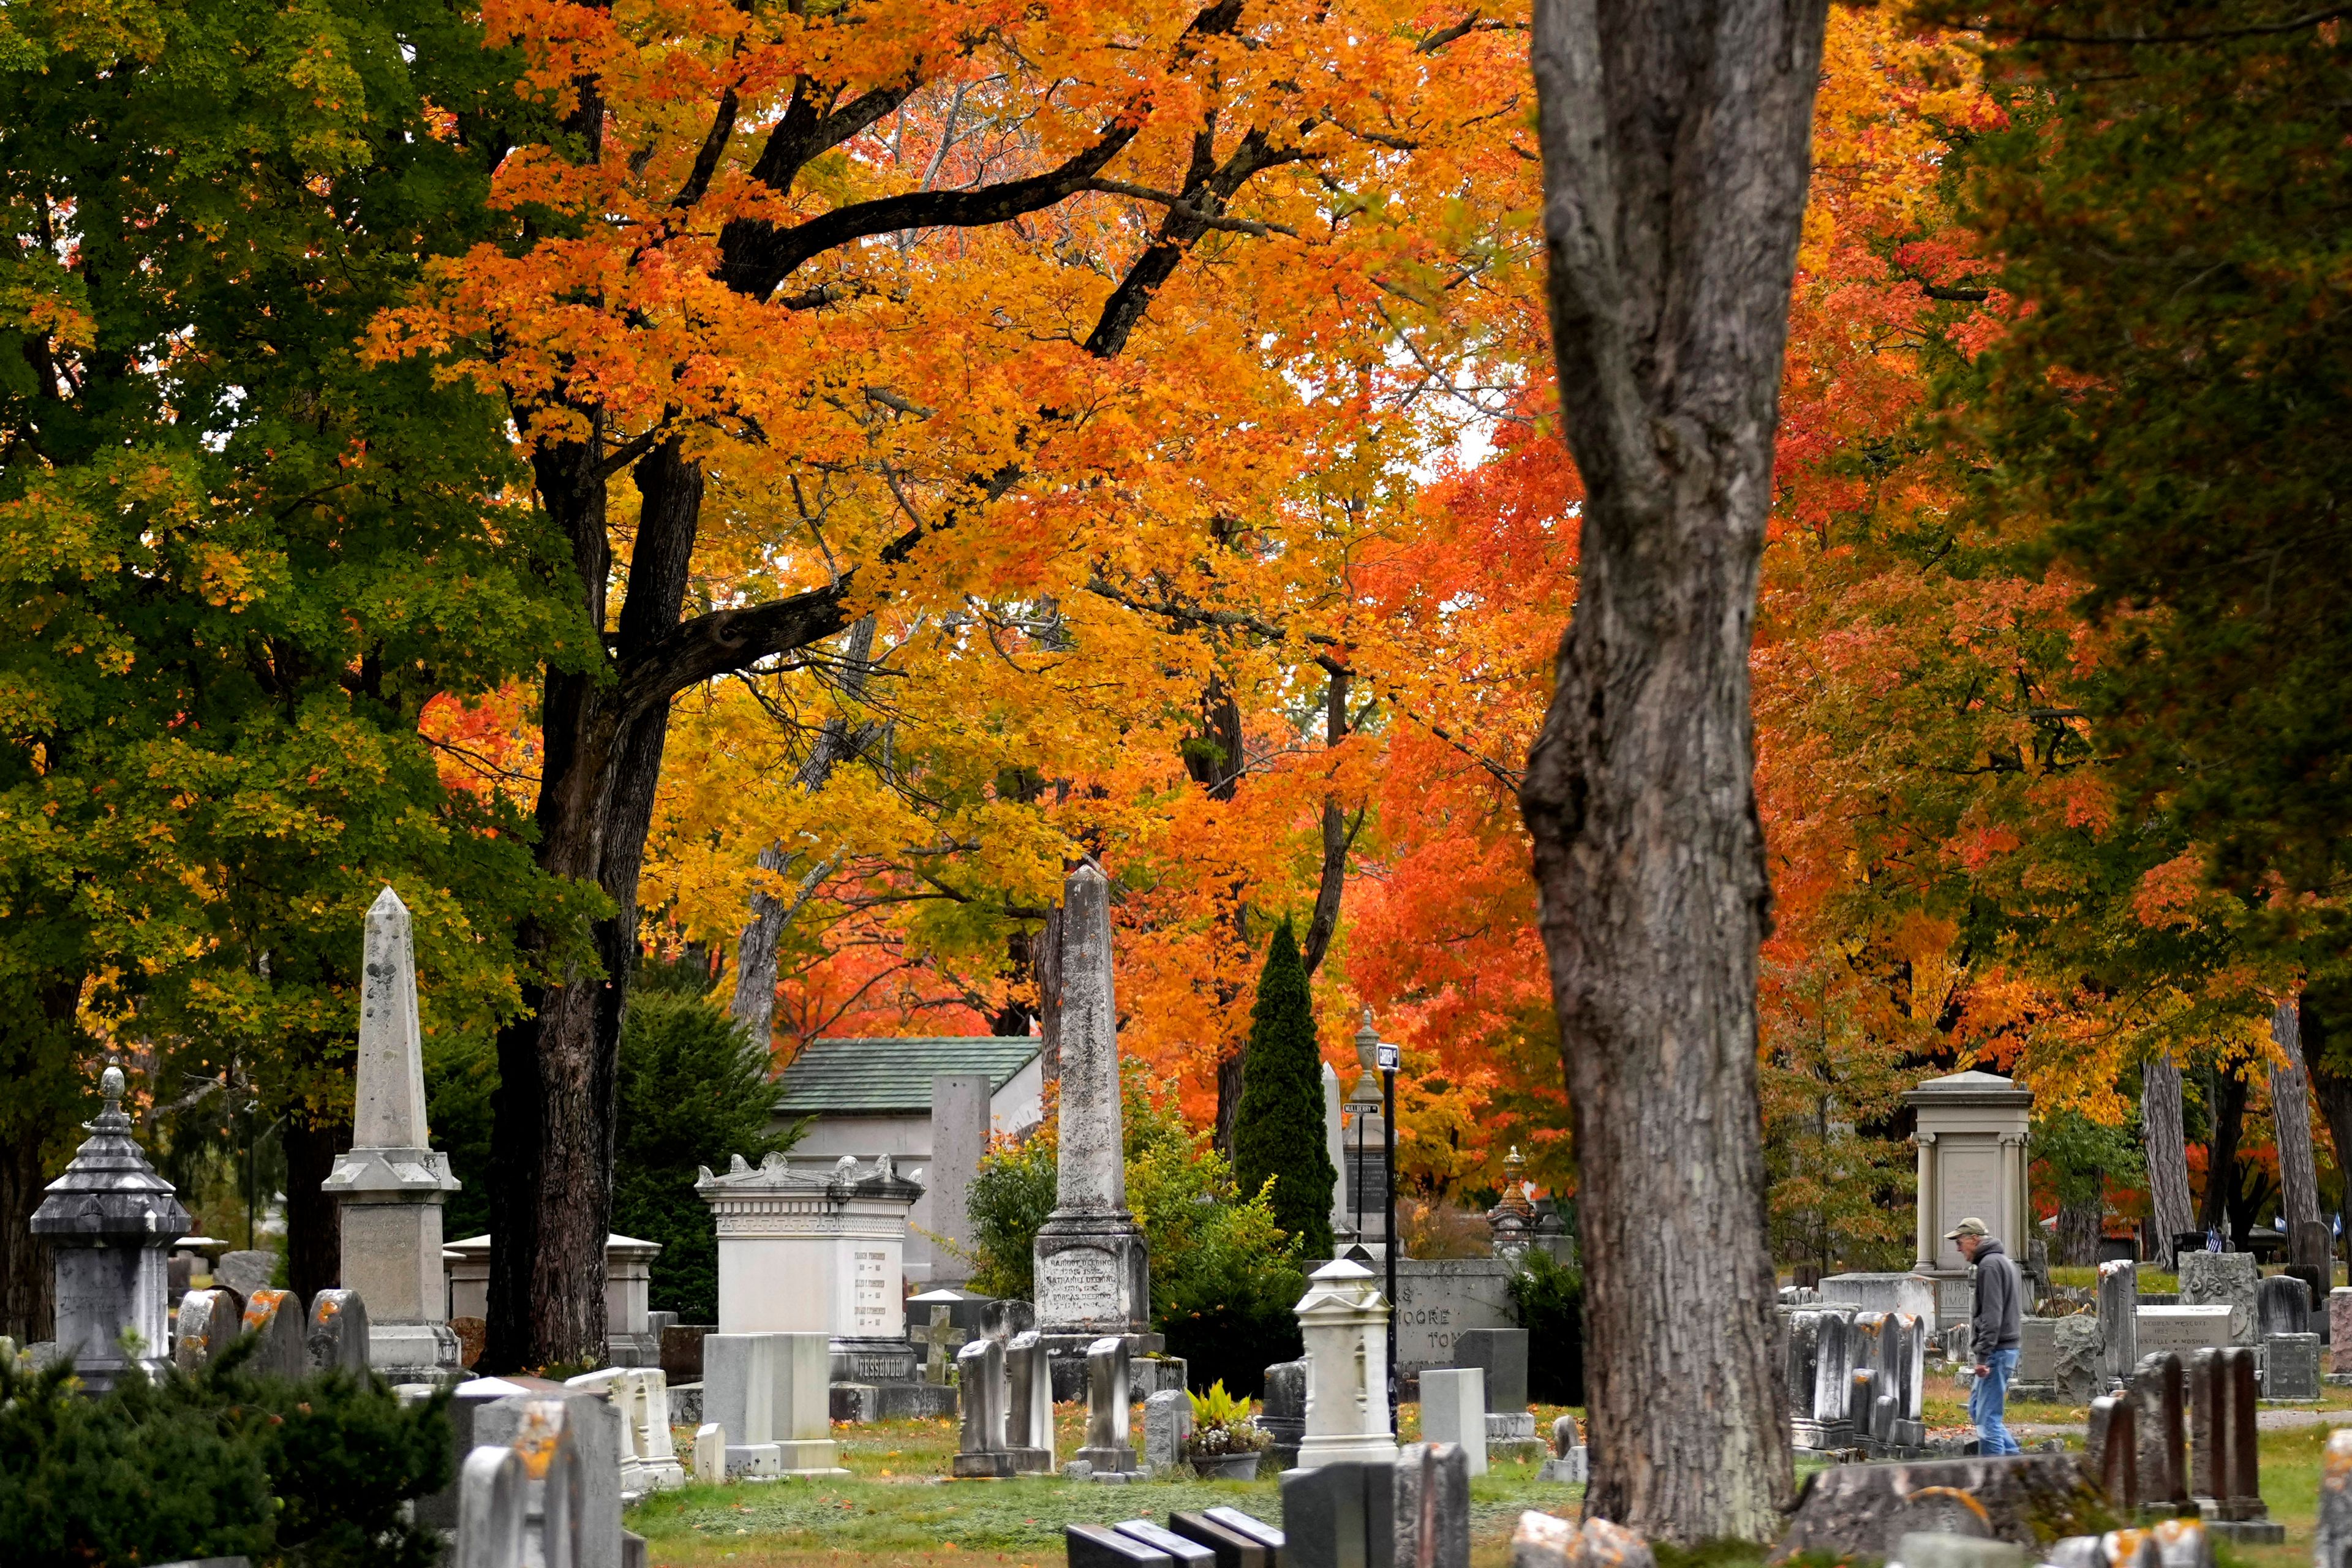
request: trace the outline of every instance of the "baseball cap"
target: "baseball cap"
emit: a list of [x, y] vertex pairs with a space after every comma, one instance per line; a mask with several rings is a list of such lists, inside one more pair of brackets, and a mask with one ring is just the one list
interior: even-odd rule
[[1965, 1236], [1983, 1237], [1989, 1235], [1989, 1228], [1982, 1219], [1973, 1217], [1965, 1218], [1951, 1231], [1945, 1233], [1945, 1239], [1956, 1240]]

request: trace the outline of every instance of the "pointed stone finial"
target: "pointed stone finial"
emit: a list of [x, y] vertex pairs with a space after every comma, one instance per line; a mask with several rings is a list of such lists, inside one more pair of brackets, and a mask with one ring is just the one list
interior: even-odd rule
[[105, 1111], [110, 1114], [120, 1114], [121, 1101], [125, 1092], [126, 1080], [120, 1066], [110, 1058], [101, 1076], [100, 1091], [105, 1102]]
[[353, 1141], [354, 1149], [425, 1149], [429, 1141], [422, 1072], [421, 1046], [410, 913], [394, 889], [387, 885], [370, 909], [366, 920]]

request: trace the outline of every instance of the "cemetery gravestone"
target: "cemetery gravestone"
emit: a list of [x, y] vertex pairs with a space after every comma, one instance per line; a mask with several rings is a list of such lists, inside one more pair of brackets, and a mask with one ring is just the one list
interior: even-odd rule
[[1826, 1452], [1848, 1447], [1853, 1435], [1849, 1411], [1853, 1362], [1852, 1312], [1832, 1309], [1822, 1310], [1813, 1397], [1813, 1447]]
[[1006, 1446], [1004, 1409], [1006, 1388], [1003, 1341], [984, 1336], [962, 1347], [958, 1355], [958, 1384], [961, 1420], [961, 1444], [952, 1462], [951, 1474], [958, 1479], [1007, 1478], [1015, 1473], [1013, 1457]]
[[1297, 1458], [1297, 1467], [1309, 1469], [1341, 1460], [1392, 1461], [1397, 1450], [1391, 1431], [1387, 1382], [1386, 1306], [1367, 1268], [1339, 1258], [1315, 1271], [1297, 1309], [1308, 1363], [1305, 1427]]
[[234, 1342], [241, 1328], [243, 1302], [233, 1290], [218, 1288], [191, 1291], [183, 1299], [175, 1324], [173, 1354], [174, 1363], [192, 1373], [208, 1365]]
[[2188, 1252], [2177, 1258], [2181, 1306], [2227, 1306], [2231, 1310], [2229, 1342], [2241, 1345], [2254, 1342], [2259, 1273], [2253, 1256], [2247, 1253]]
[[294, 1382], [305, 1377], [310, 1369], [307, 1333], [299, 1301], [290, 1291], [270, 1288], [257, 1289], [248, 1300], [240, 1331], [256, 1337], [260, 1342], [246, 1367], [256, 1374]]
[[695, 1481], [699, 1484], [719, 1484], [727, 1479], [726, 1432], [719, 1423], [705, 1423], [698, 1426], [695, 1436], [692, 1454]]
[[2135, 1313], [2137, 1339], [2143, 1354], [2155, 1351], [2168, 1351], [2182, 1356], [2200, 1348], [2217, 1348], [2231, 1343], [2235, 1309], [2225, 1303], [2192, 1305], [2143, 1306]]
[[477, 1446], [509, 1447], [527, 1458], [526, 1515], [541, 1543], [537, 1557], [551, 1565], [570, 1561], [577, 1568], [621, 1568], [621, 1439], [619, 1413], [601, 1397], [570, 1393], [558, 1396], [533, 1394], [497, 1400], [478, 1409], [473, 1421]]
[[2180, 1358], [2168, 1352], [2154, 1352], [2143, 1357], [2134, 1374], [2133, 1390], [2138, 1405], [2137, 1426], [2139, 1444], [2137, 1476], [2142, 1500], [2162, 1508], [2189, 1502], [2185, 1448], [2186, 1388]]
[[1156, 1479], [1171, 1476], [1183, 1464], [1185, 1445], [1195, 1428], [1190, 1395], [1182, 1391], [1171, 1390], [1151, 1394], [1145, 1401], [1145, 1442], [1142, 1465], [1146, 1473]]
[[2314, 1546], [2314, 1568], [2341, 1568], [2352, 1548], [2352, 1427], [2340, 1427], [2330, 1433], [2324, 1447]]
[[1395, 1463], [1393, 1458], [1378, 1461], [1343, 1460], [1286, 1471], [1280, 1479], [1286, 1547], [1282, 1551], [1283, 1568], [1361, 1568], [1373, 1563], [1384, 1568], [1393, 1561]]
[[1462, 1450], [1471, 1476], [1486, 1474], [1486, 1403], [1483, 1368], [1472, 1367], [1425, 1370], [1421, 1375], [1421, 1407], [1422, 1435], [1426, 1443], [1451, 1445]]
[[278, 1255], [266, 1250], [240, 1249], [226, 1253], [215, 1271], [215, 1281], [236, 1292], [240, 1300], [248, 1299], [255, 1289], [268, 1286], [275, 1275]]
[[1130, 1443], [1128, 1342], [1123, 1336], [1105, 1336], [1090, 1342], [1087, 1356], [1087, 1442], [1078, 1451], [1076, 1458], [1087, 1464], [1095, 1474], [1125, 1474], [1136, 1470], [1136, 1457]]
[[1050, 1364], [1039, 1333], [1032, 1327], [1012, 1336], [1005, 1352], [1007, 1398], [1006, 1443], [1016, 1474], [1051, 1474], [1055, 1464]]
[[1108, 880], [1090, 859], [1066, 877], [1062, 929], [1060, 1022], [1060, 1111], [1055, 1205], [1034, 1242], [1038, 1324], [1050, 1352], [1071, 1369], [1056, 1378], [1076, 1387], [1078, 1347], [1091, 1363], [1094, 1342], [1106, 1334], [1121, 1335], [1129, 1356], [1159, 1351], [1159, 1336], [1147, 1334], [1150, 1302], [1148, 1245], [1127, 1204]]
[[2316, 1333], [2290, 1333], [2267, 1336], [2263, 1347], [2263, 1397], [2279, 1402], [2317, 1402], [2322, 1395], [2321, 1348]]
[[446, 1155], [429, 1147], [410, 913], [392, 888], [386, 887], [367, 911], [352, 1150], [340, 1155], [321, 1188], [340, 1205], [341, 1283], [369, 1303], [372, 1364], [391, 1381], [453, 1386], [463, 1379], [458, 1342], [447, 1324], [447, 1298], [443, 1260], [443, 1203], [458, 1187]]
[[371, 1329], [367, 1309], [357, 1292], [345, 1289], [322, 1289], [313, 1298], [305, 1336], [309, 1364], [313, 1371], [340, 1371], [362, 1376], [370, 1370]]
[[1400, 1258], [1397, 1263], [1397, 1300], [1394, 1320], [1399, 1377], [1410, 1379], [1427, 1367], [1467, 1364], [1457, 1346], [1465, 1333], [1513, 1330], [1515, 1320], [1510, 1290], [1517, 1266], [1504, 1258], [1419, 1259]]
[[656, 1367], [617, 1367], [567, 1379], [566, 1387], [604, 1395], [621, 1416], [621, 1485], [625, 1500], [634, 1500], [646, 1493], [683, 1486], [687, 1476], [675, 1452], [667, 1379]]
[[839, 1474], [836, 1446], [830, 1436], [827, 1379], [829, 1355], [826, 1336], [814, 1333], [720, 1334], [706, 1337], [703, 1414], [729, 1434], [728, 1460], [730, 1474], [829, 1476]]
[[950, 1308], [944, 1304], [935, 1304], [929, 1307], [929, 1321], [926, 1326], [908, 1330], [908, 1339], [920, 1347], [922, 1354], [922, 1374], [925, 1382], [936, 1385], [946, 1385], [950, 1361], [959, 1357], [968, 1337], [966, 1331], [953, 1326]]
[[1153, 1546], [1106, 1526], [1086, 1523], [1075, 1523], [1065, 1526], [1065, 1551], [1067, 1568], [1175, 1568], [1175, 1560]]
[[[126, 1082], [121, 1068], [110, 1063], [100, 1078], [104, 1109], [86, 1128], [90, 1133], [30, 1217], [29, 1229], [51, 1247], [58, 1354], [73, 1358], [79, 1377], [92, 1392], [105, 1392], [133, 1364], [158, 1377], [169, 1363], [168, 1247], [190, 1229], [190, 1217], [170, 1184], [155, 1173], [131, 1134], [131, 1121], [120, 1107]], [[126, 1354], [122, 1341], [128, 1333], [138, 1348]]]
[[1562, 1414], [1552, 1424], [1549, 1458], [1546, 1459], [1538, 1475], [1538, 1480], [1571, 1484], [1585, 1484], [1589, 1478], [1589, 1454], [1582, 1441], [1573, 1415]]
[[1136, 1519], [1117, 1522], [1111, 1529], [1160, 1552], [1183, 1568], [1214, 1568], [1218, 1556], [1214, 1550], [1147, 1520]]
[[960, 1283], [968, 1278], [975, 1245], [968, 1202], [969, 1189], [987, 1152], [992, 1127], [992, 1081], [987, 1073], [949, 1073], [935, 1075], [931, 1083], [929, 1194], [929, 1228], [933, 1235], [929, 1279], [933, 1285]]
[[1528, 1407], [1528, 1371], [1530, 1337], [1525, 1329], [1471, 1329], [1455, 1335], [1454, 1364], [1484, 1371], [1486, 1400], [1486, 1436], [1489, 1444], [1532, 1442], [1536, 1437], [1534, 1415]]
[[[1327, 1061], [1321, 1067], [1327, 1152], [1335, 1173], [1346, 1171], [1342, 1106], [1344, 1096], [1338, 1074]], [[1342, 1252], [1354, 1238], [1345, 1181], [1334, 1181], [1330, 1222], [1336, 1245]]]
[[2265, 1341], [2275, 1336], [2311, 1332], [2309, 1295], [2305, 1281], [2284, 1274], [2263, 1277], [2257, 1287], [2256, 1315], [2259, 1336]]
[[2079, 1313], [2058, 1320], [2053, 1333], [2053, 1383], [2062, 1401], [2086, 1401], [2103, 1392], [2106, 1386], [2106, 1362], [2098, 1319], [2094, 1313]]
[[2033, 1095], [2000, 1075], [1970, 1070], [1927, 1080], [1903, 1097], [1914, 1112], [1918, 1167], [1915, 1209], [1915, 1273], [1933, 1279], [1937, 1300], [1924, 1310], [1906, 1302], [1889, 1303], [1886, 1310], [1917, 1310], [1937, 1327], [1965, 1321], [1971, 1308], [1968, 1265], [1948, 1236], [1965, 1217], [1981, 1219], [2023, 1268], [2030, 1264], [2028, 1243], [2035, 1236], [2030, 1215], [2026, 1150]]
[[2324, 1344], [2328, 1342], [2331, 1330], [2326, 1307], [2330, 1272], [2320, 1268], [2303, 1264], [2288, 1264], [2282, 1271], [2284, 1276], [2302, 1281], [2306, 1290], [2307, 1321], [2305, 1331], [2319, 1332]]
[[2098, 1265], [2097, 1315], [2102, 1339], [2105, 1377], [2108, 1387], [2117, 1386], [2130, 1379], [2139, 1361], [2137, 1338], [2137, 1289], [2136, 1262], [2116, 1259]]
[[512, 1447], [483, 1446], [469, 1451], [462, 1461], [458, 1481], [458, 1502], [452, 1568], [518, 1568], [524, 1563], [526, 1522], [525, 1496], [527, 1479], [522, 1458]]
[[1402, 1447], [1393, 1469], [1392, 1563], [1415, 1568], [1470, 1568], [1470, 1467], [1465, 1450], [1456, 1444], [1431, 1441]]
[[1304, 1358], [1268, 1366], [1265, 1371], [1260, 1411], [1255, 1421], [1268, 1435], [1265, 1467], [1279, 1472], [1295, 1467], [1305, 1430], [1307, 1364]]
[[2327, 1309], [2330, 1322], [2330, 1373], [2340, 1374], [2352, 1374], [2352, 1288], [2338, 1287], [2329, 1290]]
[[2084, 1462], [2114, 1511], [2126, 1518], [2131, 1517], [2138, 1503], [2137, 1410], [2135, 1397], [2128, 1393], [2119, 1395], [2101, 1395], [2090, 1403]]

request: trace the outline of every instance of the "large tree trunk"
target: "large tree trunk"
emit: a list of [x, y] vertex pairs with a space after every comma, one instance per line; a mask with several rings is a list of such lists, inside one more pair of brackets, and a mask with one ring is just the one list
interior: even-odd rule
[[[2315, 1102], [2327, 1127], [2340, 1169], [2352, 1156], [2352, 1037], [2346, 1037], [2335, 1023], [2352, 996], [2336, 991], [2321, 999], [2306, 989], [2297, 1004], [2299, 1046]], [[2352, 1236], [2352, 1176], [2344, 1183], [2344, 1199], [2339, 1216], [2344, 1235]]]
[[6, 1133], [0, 1136], [0, 1333], [23, 1344], [55, 1338], [52, 1270], [47, 1245], [30, 1231], [29, 1219], [47, 1183], [42, 1151], [47, 1136], [40, 1129], [12, 1121]]
[[2166, 1268], [2174, 1268], [2173, 1236], [2189, 1231], [2195, 1219], [2186, 1164], [2182, 1078], [2178, 1067], [2167, 1054], [2149, 1060], [2143, 1071], [2142, 1126], [2160, 1262]]
[[2286, 1062], [2271, 1069], [2270, 1083], [2280, 1168], [2284, 1229], [2290, 1240], [2290, 1256], [2302, 1226], [2319, 1223], [2320, 1210], [2315, 1154], [2310, 1128], [2311, 1103], [2308, 1076], [2304, 1066], [2295, 1002], [2279, 1003], [2273, 1016], [2273, 1036]]
[[1775, 1356], [1757, 1068], [1756, 964], [1771, 900], [1755, 802], [1748, 659], [1771, 473], [1773, 434], [1824, 19], [1823, 0], [1538, 1], [1534, 50], [1545, 175], [1549, 296], [1564, 428], [1585, 488], [1579, 600], [1559, 653], [1557, 687], [1523, 788], [1580, 1160], [1593, 1473], [1584, 1509], [1671, 1542], [1775, 1538], [1791, 1498], [1791, 1460]]
[[307, 1303], [320, 1290], [340, 1285], [340, 1204], [322, 1190], [338, 1152], [350, 1147], [351, 1127], [347, 1122], [318, 1124], [298, 1114], [289, 1114], [280, 1136], [287, 1164], [287, 1258], [289, 1287]]
[[2061, 1202], [2057, 1216], [2056, 1237], [2061, 1265], [2076, 1267], [2096, 1265], [2105, 1220], [2104, 1184], [2099, 1184], [2088, 1197]]
[[[2248, 1089], [2242, 1078], [2225, 1068], [2216, 1067], [2210, 1106], [2212, 1133], [2209, 1142], [2205, 1184], [2199, 1213], [2199, 1226], [2209, 1231], [2218, 1226], [2228, 1227], [2238, 1184], [2238, 1154]], [[2243, 1237], [2232, 1235], [2232, 1247], [2243, 1247]]]

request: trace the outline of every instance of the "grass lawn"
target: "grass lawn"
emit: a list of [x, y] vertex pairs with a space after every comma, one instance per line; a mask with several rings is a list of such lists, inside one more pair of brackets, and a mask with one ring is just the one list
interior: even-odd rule
[[[981, 1563], [1055, 1568], [1062, 1563], [1061, 1529], [1071, 1521], [1109, 1522], [1226, 1504], [1280, 1524], [1279, 1482], [1209, 1483], [1188, 1479], [1116, 1486], [1036, 1479], [958, 1483], [944, 1479], [956, 1443], [953, 1423], [929, 1420], [835, 1428], [849, 1475], [826, 1481], [697, 1486], [659, 1495], [628, 1512], [627, 1525], [648, 1538], [656, 1568], [809, 1568], [858, 1563], [923, 1568], [976, 1568]], [[2310, 1557], [2324, 1426], [2262, 1435], [2262, 1485], [2273, 1516], [2288, 1528], [2284, 1546], [2221, 1550], [2222, 1568], [2303, 1568]], [[1530, 1508], [1576, 1517], [1582, 1489], [1538, 1483], [1536, 1465], [1500, 1463], [1474, 1483], [1474, 1568], [1502, 1568], [1517, 1515]], [[1083, 1406], [1056, 1406], [1057, 1452], [1068, 1456], [1082, 1443]], [[2012, 1405], [2010, 1416], [2017, 1421], [2081, 1422], [2084, 1412], [2064, 1406]], [[1961, 1402], [1939, 1397], [1927, 1401], [1930, 1425], [1964, 1424]], [[1733, 1568], [1733, 1559], [1759, 1562], [1761, 1555], [1709, 1551], [1705, 1568]], [[2352, 1410], [2352, 1391], [2330, 1387], [2323, 1409]], [[1418, 1439], [1417, 1406], [1402, 1411], [1404, 1440]], [[1549, 1405], [1537, 1411], [1539, 1432], [1560, 1412]], [[1664, 1553], [1663, 1568], [1675, 1568], [1679, 1554]]]
[[[1210, 1483], [1189, 1479], [1113, 1486], [1047, 1479], [961, 1482], [943, 1480], [957, 1443], [952, 1422], [923, 1421], [835, 1428], [848, 1476], [827, 1480], [696, 1486], [659, 1495], [628, 1512], [627, 1526], [649, 1539], [651, 1562], [659, 1568], [698, 1568], [725, 1563], [736, 1568], [806, 1568], [862, 1561], [928, 1568], [991, 1563], [1055, 1568], [1063, 1562], [1062, 1526], [1072, 1521], [1104, 1522], [1228, 1504], [1279, 1525], [1281, 1513], [1278, 1480]], [[1520, 1512], [1530, 1507], [1575, 1515], [1582, 1489], [1537, 1482], [1538, 1465], [1503, 1462], [1472, 1484], [1477, 1568], [1497, 1568], [1507, 1560], [1507, 1540]], [[1083, 1442], [1084, 1407], [1074, 1403], [1056, 1406], [1057, 1453], [1070, 1456]], [[1403, 1439], [1418, 1439], [1418, 1407], [1402, 1410]], [[1559, 1407], [1538, 1407], [1538, 1430], [1547, 1430]], [[1133, 1438], [1140, 1445], [1139, 1406]]]

